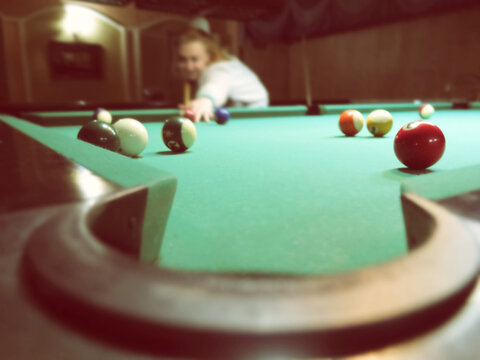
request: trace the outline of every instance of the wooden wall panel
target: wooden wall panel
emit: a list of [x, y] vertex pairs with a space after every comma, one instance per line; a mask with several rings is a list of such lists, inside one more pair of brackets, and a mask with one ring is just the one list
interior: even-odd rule
[[292, 80], [290, 77], [291, 72], [290, 59], [290, 47], [284, 44], [278, 43], [274, 43], [266, 45], [258, 45], [254, 44], [250, 41], [246, 41], [241, 44], [240, 57], [260, 78], [269, 91], [270, 99], [276, 101], [288, 101], [293, 98], [291, 93], [292, 85]]
[[5, 41], [4, 36], [4, 21], [0, 18], [0, 103], [8, 101], [9, 97], [8, 92], [8, 87], [6, 67], [6, 61], [4, 41]]
[[113, 20], [126, 26], [137, 26], [170, 16], [166, 14], [158, 12], [137, 9], [133, 3], [126, 6], [116, 6], [96, 4], [90, 2], [63, 0], [0, 0], [0, 15], [18, 18], [23, 18], [31, 14], [46, 8], [68, 4], [74, 4], [93, 9], [107, 16]]
[[[58, 103], [70, 103], [80, 100], [99, 103], [108, 102], [141, 101], [147, 99], [143, 94], [144, 89], [162, 92], [170, 103], [175, 104], [183, 101], [182, 82], [175, 74], [175, 60], [176, 50], [173, 45], [178, 29], [168, 28], [173, 23], [184, 23], [189, 20], [177, 15], [136, 9], [133, 3], [124, 7], [109, 6], [90, 3], [61, 0], [25, 0], [23, 1], [0, 1], [0, 16], [4, 18], [4, 41], [2, 49], [6, 52], [4, 69], [8, 75], [9, 93], [9, 102]], [[49, 40], [55, 40], [71, 42], [77, 41], [98, 44], [103, 47], [105, 59], [104, 64], [105, 75], [102, 81], [58, 79], [51, 79], [48, 63], [47, 46]], [[75, 39], [64, 33], [60, 23], [64, 13], [64, 4], [75, 4], [96, 11], [99, 25], [96, 37]], [[211, 21], [211, 30], [219, 34], [219, 38], [234, 55], [239, 53], [238, 34], [238, 23], [216, 19]], [[120, 27], [112, 26], [111, 21], [116, 22]], [[110, 21], [104, 21], [103, 16], [107, 17]], [[24, 67], [22, 59], [27, 63]], [[127, 68], [122, 67], [126, 62]]]
[[6, 75], [6, 79], [8, 90], [8, 102], [26, 102], [25, 76], [22, 65], [20, 34], [19, 24], [11, 19], [5, 19], [2, 21], [3, 29], [3, 44], [5, 53], [4, 70]]
[[230, 53], [238, 57], [239, 51], [239, 35], [239, 25], [237, 22], [233, 21], [217, 19], [210, 19], [209, 21], [211, 34], [217, 34], [220, 44]]
[[[480, 7], [472, 9], [396, 23], [381, 25], [354, 31], [307, 40], [313, 98], [317, 100], [330, 99], [349, 99], [353, 101], [410, 101], [414, 99], [432, 100], [479, 99], [480, 59], [480, 43], [477, 38], [480, 33]], [[65, 102], [81, 99], [107, 102], [111, 101], [142, 100], [141, 91], [147, 87], [160, 87], [171, 102], [181, 101], [179, 81], [173, 72], [172, 48], [157, 46], [165, 40], [150, 30], [162, 22], [186, 20], [178, 16], [134, 9], [133, 3], [126, 7], [117, 7], [75, 2], [84, 6], [95, 9], [116, 21], [128, 32], [140, 29], [145, 35], [141, 37], [142, 65], [135, 68], [132, 63], [137, 57], [135, 43], [131, 33], [123, 40], [111, 29], [103, 29], [105, 40], [101, 42], [107, 51], [106, 83], [80, 82], [53, 82], [46, 77], [45, 41], [59, 36], [59, 29], [52, 25], [60, 15], [48, 15], [42, 20], [34, 20], [26, 30], [30, 79], [30, 96], [32, 101], [49, 102]], [[274, 43], [260, 46], [242, 38], [241, 26], [233, 22], [211, 20], [212, 31], [220, 34], [232, 53], [237, 54], [258, 74], [269, 90], [272, 102], [303, 102], [305, 98], [301, 45]], [[64, 0], [0, 1], [0, 14], [7, 15], [3, 20], [5, 62], [10, 101], [21, 102], [27, 100], [26, 75], [22, 68], [19, 25], [15, 21], [21, 22], [24, 17], [42, 9], [71, 2]], [[127, 59], [123, 58], [121, 48], [126, 46], [129, 52]], [[126, 75], [122, 68], [123, 60], [130, 64]]]
[[31, 13], [42, 9], [48, 7], [62, 4], [62, 3], [66, 1], [58, 0], [2, 0], [0, 3], [0, 14], [10, 17], [16, 17], [20, 18], [26, 16]]
[[[93, 102], [119, 102], [128, 100], [128, 93], [125, 86], [128, 80], [125, 75], [122, 64], [124, 57], [122, 50], [125, 40], [122, 36], [121, 29], [97, 17], [95, 23], [98, 29], [98, 35], [93, 39], [81, 36], [76, 40], [72, 36], [64, 33], [61, 26], [61, 22], [64, 16], [64, 8], [57, 8], [38, 15], [25, 22], [25, 51], [28, 67], [28, 74], [30, 87], [29, 96], [31, 102], [42, 103], [58, 103], [82, 101]], [[103, 78], [98, 80], [92, 79], [56, 79], [52, 78], [49, 66], [48, 53], [48, 44], [50, 40], [99, 44], [103, 49]]]
[[[9, 102], [21, 103], [25, 102], [38, 103], [71, 103], [80, 100], [99, 103], [110, 102], [143, 101], [140, 77], [151, 78], [149, 73], [144, 74], [143, 67], [135, 67], [135, 60], [139, 58], [133, 33], [151, 24], [179, 17], [174, 15], [136, 9], [133, 3], [125, 7], [108, 6], [84, 2], [57, 0], [0, 1], [0, 15], [4, 20], [3, 48], [6, 54], [4, 67], [8, 75], [9, 93]], [[47, 48], [49, 40], [72, 42], [77, 41], [101, 45], [104, 50], [104, 75], [103, 80], [51, 79], [48, 61]], [[64, 4], [74, 4], [97, 12], [97, 35], [89, 37], [80, 37], [76, 39], [62, 30], [61, 21], [64, 15]], [[114, 26], [111, 22], [116, 22], [119, 26]], [[164, 48], [159, 52], [165, 52]]]
[[142, 61], [141, 72], [143, 89], [147, 89], [163, 95], [164, 100], [173, 105], [183, 102], [183, 83], [177, 73], [176, 66], [177, 43], [179, 35], [185, 28], [185, 21], [166, 21], [142, 31], [141, 38], [141, 53]]
[[[359, 30], [331, 35], [307, 41], [313, 95], [314, 99], [349, 99], [353, 101], [410, 101], [414, 99], [435, 100], [450, 100], [460, 98], [471, 100], [479, 99], [478, 84], [472, 74], [480, 77], [480, 41], [478, 41], [480, 33], [480, 8], [438, 15], [425, 18], [377, 26]], [[304, 90], [301, 48], [299, 43], [284, 45], [285, 53], [277, 51], [283, 46], [271, 43], [263, 48], [256, 47], [248, 40], [244, 49], [244, 60], [257, 70], [259, 75], [269, 87], [272, 100], [291, 100], [304, 99]], [[288, 80], [279, 76], [278, 68], [288, 69], [286, 76]]]
[[6, 56], [5, 52], [6, 48], [5, 46], [4, 25], [4, 20], [0, 19], [0, 103], [7, 102], [9, 98], [8, 85], [7, 77], [6, 62]]

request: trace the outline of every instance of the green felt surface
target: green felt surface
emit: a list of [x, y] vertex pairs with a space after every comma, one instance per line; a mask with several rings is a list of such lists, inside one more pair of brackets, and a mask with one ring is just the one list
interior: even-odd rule
[[388, 157], [382, 156], [368, 172], [363, 169], [358, 160], [365, 159], [389, 139], [346, 139], [338, 136], [336, 125], [332, 128], [318, 118], [295, 117], [276, 119], [271, 121], [233, 122], [224, 128], [203, 123], [198, 126], [199, 138], [189, 155], [169, 156], [164, 161], [146, 152], [144, 159], [147, 163], [163, 162], [165, 167], [179, 176], [179, 187], [164, 241], [163, 264], [177, 268], [234, 271], [252, 271], [298, 273], [318, 273], [342, 271], [386, 260], [404, 253], [406, 249], [400, 212], [399, 190], [383, 172], [388, 163]]
[[[248, 121], [232, 120], [225, 126], [203, 123], [197, 125], [198, 138], [191, 150], [184, 154], [172, 155], [161, 141], [161, 123], [146, 123], [150, 138], [148, 147], [137, 161], [178, 176], [178, 188], [163, 241], [161, 265], [177, 269], [208, 271], [252, 271], [309, 274], [340, 272], [389, 260], [406, 253], [405, 233], [400, 204], [401, 183], [405, 183], [420, 192], [436, 184], [437, 188], [446, 189], [450, 183], [455, 188], [461, 184], [453, 182], [456, 169], [477, 164], [480, 157], [480, 148], [476, 134], [480, 132], [480, 112], [476, 110], [438, 110], [430, 120], [441, 127], [446, 137], [447, 149], [442, 159], [427, 172], [408, 172], [396, 158], [393, 151], [393, 139], [400, 126], [419, 118], [416, 111], [394, 111], [394, 127], [385, 138], [373, 138], [365, 128], [354, 138], [345, 138], [338, 129], [338, 113], [309, 117], [305, 116], [252, 118]], [[52, 131], [74, 137], [79, 127], [55, 127]]]
[[466, 167], [445, 172], [436, 173], [416, 179], [405, 181], [402, 185], [402, 193], [409, 192], [415, 193], [432, 200], [440, 200], [452, 197], [469, 192], [480, 190], [480, 164]]

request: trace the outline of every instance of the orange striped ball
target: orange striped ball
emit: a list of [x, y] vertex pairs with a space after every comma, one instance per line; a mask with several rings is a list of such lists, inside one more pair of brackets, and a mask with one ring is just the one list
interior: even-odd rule
[[363, 116], [359, 111], [350, 109], [342, 112], [339, 118], [339, 126], [341, 131], [347, 136], [354, 136], [362, 129], [364, 124], [364, 120]]

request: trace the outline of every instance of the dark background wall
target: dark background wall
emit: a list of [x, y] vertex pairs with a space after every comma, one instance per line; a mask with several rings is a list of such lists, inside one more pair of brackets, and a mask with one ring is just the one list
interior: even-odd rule
[[[152, 90], [163, 95], [168, 102], [175, 104], [181, 101], [181, 83], [175, 73], [175, 50], [172, 36], [188, 19], [178, 15], [136, 9], [133, 3], [125, 7], [105, 6], [84, 2], [53, 0], [27, 0], [14, 2], [0, 2], [0, 102], [34, 103], [71, 102], [79, 100], [102, 102], [144, 101], [144, 90]], [[480, 56], [480, 43], [477, 38], [480, 33], [480, 6], [471, 9], [439, 14], [385, 24], [373, 24], [365, 28], [308, 39], [305, 44], [310, 74], [309, 80], [314, 99], [322, 101], [346, 99], [352, 101], [410, 101], [414, 99], [431, 100], [479, 100]], [[272, 42], [260, 45], [247, 37], [238, 22], [210, 19], [212, 29], [232, 52], [240, 57], [257, 72], [270, 91], [272, 103], [304, 102], [305, 97], [304, 69], [301, 43]], [[79, 40], [88, 43], [101, 45], [104, 51], [104, 76], [102, 80], [54, 80], [49, 72], [46, 48], [50, 39], [73, 41], [65, 37], [58, 25], [64, 15], [63, 6], [67, 2], [94, 9], [100, 16], [101, 36]]]
[[[480, 32], [480, 8], [476, 8], [370, 27], [354, 31], [335, 34], [307, 40], [307, 50], [310, 69], [313, 97], [317, 99], [386, 100], [439, 99], [466, 98], [479, 100], [480, 56], [480, 42], [477, 37]], [[270, 90], [273, 99], [280, 101], [284, 99], [291, 100], [304, 97], [304, 86], [301, 44], [284, 45], [276, 43], [259, 46], [248, 40], [243, 45], [243, 57], [262, 77]]]
[[7, 80], [6, 75], [5, 49], [3, 45], [3, 22], [0, 18], [0, 103], [2, 103], [7, 102], [9, 97], [8, 92]]

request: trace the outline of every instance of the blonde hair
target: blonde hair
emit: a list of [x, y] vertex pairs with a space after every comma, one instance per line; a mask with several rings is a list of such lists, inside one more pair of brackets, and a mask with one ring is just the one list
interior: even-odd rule
[[211, 63], [212, 63], [224, 60], [229, 60], [230, 56], [226, 50], [220, 45], [219, 41], [210, 34], [200, 29], [196, 28], [190, 28], [181, 35], [179, 39], [179, 46], [193, 42], [197, 41], [203, 44], [210, 58]]

